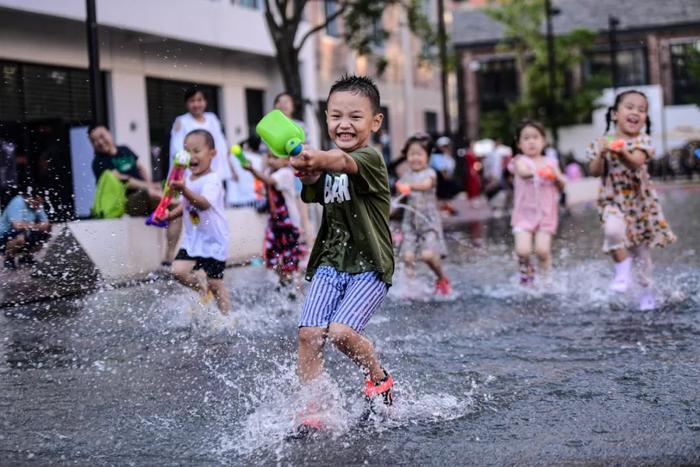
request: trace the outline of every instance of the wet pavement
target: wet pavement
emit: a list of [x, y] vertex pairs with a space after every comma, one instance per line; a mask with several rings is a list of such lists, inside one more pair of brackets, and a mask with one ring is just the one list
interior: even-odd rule
[[[301, 297], [291, 300], [287, 291], [278, 292], [262, 267], [229, 268], [226, 279], [238, 310], [232, 318], [221, 318], [214, 310], [202, 308], [191, 294], [165, 279], [124, 288], [106, 288], [81, 298], [4, 308], [0, 320], [0, 463], [13, 465], [244, 465], [259, 464], [306, 465], [624, 464], [645, 465], [700, 463], [700, 192], [694, 187], [663, 189], [661, 203], [680, 241], [670, 248], [654, 252], [659, 311], [637, 312], [637, 289], [621, 297], [606, 292], [613, 266], [600, 251], [602, 236], [594, 209], [582, 206], [563, 218], [560, 236], [555, 241], [554, 284], [525, 291], [518, 286], [507, 219], [491, 220], [448, 233], [448, 268], [457, 296], [439, 301], [430, 297], [427, 271], [411, 284], [400, 276], [387, 301], [366, 329], [382, 360], [397, 380], [395, 404], [390, 413], [364, 420], [360, 372], [335, 351], [327, 349], [328, 377], [312, 392], [299, 390], [295, 376], [296, 325]], [[284, 441], [297, 413], [307, 398], [321, 399], [329, 431], [315, 439]]]

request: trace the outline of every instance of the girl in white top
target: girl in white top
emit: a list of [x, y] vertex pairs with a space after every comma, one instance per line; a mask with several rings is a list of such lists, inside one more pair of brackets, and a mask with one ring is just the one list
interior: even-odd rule
[[290, 284], [299, 270], [299, 264], [302, 253], [299, 240], [300, 215], [296, 203], [296, 190], [294, 184], [295, 178], [294, 173], [289, 165], [289, 159], [268, 156], [267, 164], [270, 169], [270, 173], [258, 171], [250, 163], [243, 168], [248, 170], [258, 179], [266, 184], [270, 214], [265, 234], [265, 249], [264, 254], [267, 267], [274, 270], [278, 275], [281, 286]]
[[[184, 219], [185, 232], [180, 249], [172, 266], [172, 272], [176, 279], [185, 285], [194, 289], [206, 300], [211, 292], [216, 299], [218, 307], [223, 314], [230, 312], [230, 301], [223, 279], [226, 259], [228, 255], [229, 235], [228, 225], [224, 216], [224, 192], [221, 181], [211, 168], [211, 163], [216, 153], [213, 137], [205, 130], [193, 130], [186, 136], [184, 146], [191, 156], [189, 173], [183, 181], [171, 182], [172, 188], [181, 192], [184, 200], [168, 214], [168, 221], [183, 215]], [[195, 273], [201, 268], [207, 275], [206, 281]]]
[[206, 97], [201, 89], [195, 87], [188, 89], [185, 93], [185, 102], [188, 112], [177, 117], [174, 122], [171, 132], [169, 159], [169, 167], [172, 167], [173, 158], [177, 151], [183, 150], [185, 138], [192, 131], [198, 129], [206, 130], [213, 138], [215, 146], [215, 156], [211, 165], [212, 170], [223, 180], [237, 180], [237, 175], [228, 156], [228, 145], [222, 129], [221, 123], [216, 115], [210, 112], [205, 112], [207, 105]]

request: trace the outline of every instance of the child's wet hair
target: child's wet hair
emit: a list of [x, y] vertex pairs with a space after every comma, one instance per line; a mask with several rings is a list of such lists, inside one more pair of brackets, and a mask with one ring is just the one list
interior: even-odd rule
[[186, 103], [190, 98], [194, 97], [197, 93], [201, 93], [204, 99], [208, 101], [207, 96], [203, 89], [198, 86], [194, 85], [186, 89], [184, 95], [184, 102]]
[[425, 150], [425, 151], [429, 159], [434, 148], [434, 144], [432, 138], [426, 133], [417, 133], [407, 139], [401, 151], [401, 156], [406, 157], [409, 149], [412, 144], [418, 144], [421, 148]]
[[191, 131], [186, 135], [185, 140], [191, 136], [196, 135], [200, 135], [204, 138], [205, 144], [209, 149], [216, 149], [214, 139], [210, 132], [206, 130], [202, 129], [196, 129]]
[[[637, 94], [643, 97], [647, 102], [647, 107], [648, 107], [648, 99], [646, 95], [642, 92], [637, 90], [632, 89], [632, 90], [623, 91], [617, 95], [614, 104], [607, 109], [606, 116], [606, 124], [605, 133], [607, 133], [612, 123], [612, 112], [617, 110], [624, 97], [631, 94]], [[651, 135], [651, 121], [648, 112], [648, 108], [647, 109], [646, 126], [646, 133]]]
[[333, 93], [345, 91], [360, 95], [369, 99], [372, 107], [372, 110], [375, 115], [381, 113], [380, 104], [380, 96], [378, 88], [372, 79], [365, 76], [348, 75], [344, 75], [333, 84], [329, 92], [328, 98], [329, 100]]

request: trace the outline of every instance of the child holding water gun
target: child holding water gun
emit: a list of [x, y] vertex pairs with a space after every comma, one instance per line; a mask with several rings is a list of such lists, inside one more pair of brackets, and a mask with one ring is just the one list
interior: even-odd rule
[[409, 270], [409, 275], [413, 276], [417, 252], [420, 259], [426, 263], [436, 275], [437, 279], [435, 290], [436, 295], [448, 295], [452, 292], [450, 282], [443, 270], [440, 257], [446, 254], [441, 221], [436, 193], [437, 175], [435, 170], [428, 166], [433, 145], [429, 135], [417, 135], [409, 138], [405, 144], [401, 154], [406, 157], [409, 170], [403, 174], [396, 184], [397, 191], [406, 198], [407, 209], [403, 213], [401, 228], [403, 238], [400, 249], [400, 256]]
[[[651, 275], [652, 267], [650, 247], [663, 247], [675, 242], [676, 238], [664, 216], [656, 193], [651, 184], [646, 164], [655, 152], [650, 138], [651, 124], [648, 114], [648, 102], [644, 93], [634, 90], [628, 90], [617, 95], [613, 106], [609, 107], [606, 116], [606, 134], [613, 123], [614, 132], [595, 141], [587, 147], [590, 174], [602, 177], [598, 206], [605, 234], [603, 250], [611, 255], [615, 264], [615, 275], [609, 289], [618, 292], [625, 292], [630, 286], [631, 278], [632, 256], [636, 259], [639, 269], [639, 282], [642, 287], [640, 310], [656, 309], [656, 300], [653, 292]], [[646, 126], [646, 134], [641, 133]]]
[[[307, 203], [319, 202], [323, 205], [322, 222], [308, 262], [307, 277], [311, 282], [302, 310], [299, 325], [298, 375], [302, 385], [313, 385], [323, 370], [323, 348], [327, 339], [360, 367], [366, 375], [364, 394], [369, 401], [379, 398], [384, 404], [392, 405], [393, 378], [382, 367], [369, 340], [361, 333], [386, 296], [395, 269], [389, 224], [390, 194], [387, 171], [382, 155], [370, 146], [371, 133], [379, 131], [382, 121], [379, 92], [373, 81], [366, 77], [344, 76], [331, 87], [327, 101], [326, 117], [329, 135], [337, 148], [326, 151], [303, 147], [300, 154], [291, 158], [291, 164], [303, 183], [302, 198]], [[318, 426], [311, 407], [297, 427], [300, 433]]]
[[[224, 191], [220, 178], [211, 168], [211, 163], [217, 153], [213, 137], [207, 130], [197, 129], [187, 134], [184, 143], [185, 150], [190, 154], [189, 176], [182, 180], [173, 180], [170, 187], [182, 193], [182, 202], [167, 215], [166, 220], [170, 221], [181, 216], [184, 218], [184, 235], [180, 249], [172, 266], [172, 273], [179, 282], [197, 291], [205, 298], [212, 293], [222, 314], [227, 314], [230, 310], [230, 302], [223, 278], [228, 249], [229, 234], [228, 225], [224, 216]], [[206, 273], [206, 281], [196, 273], [201, 269]]]
[[540, 272], [544, 279], [548, 280], [551, 267], [551, 250], [552, 236], [556, 233], [558, 222], [558, 206], [560, 191], [564, 189], [565, 180], [556, 162], [546, 157], [544, 153], [547, 144], [544, 127], [538, 122], [531, 120], [525, 120], [516, 128], [515, 145], [519, 152], [508, 168], [514, 173], [514, 205], [511, 218], [511, 223], [515, 239], [515, 251], [519, 261], [520, 281], [522, 285], [532, 285], [534, 281], [534, 268], [531, 262], [531, 256], [533, 248], [539, 260]]
[[289, 159], [267, 156], [267, 166], [272, 170], [269, 174], [258, 170], [250, 163], [242, 164], [243, 168], [251, 172], [255, 177], [266, 184], [270, 215], [265, 232], [265, 258], [267, 267], [277, 272], [281, 286], [289, 285], [299, 269], [299, 262], [302, 252], [299, 243], [300, 216], [297, 207], [294, 171], [289, 167]]

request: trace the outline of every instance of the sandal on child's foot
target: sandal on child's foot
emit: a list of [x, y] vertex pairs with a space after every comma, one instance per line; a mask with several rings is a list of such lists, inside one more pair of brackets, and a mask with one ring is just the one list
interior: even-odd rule
[[368, 378], [363, 392], [367, 400], [372, 404], [378, 396], [381, 396], [384, 405], [389, 406], [393, 405], [393, 389], [394, 381], [392, 376], [385, 371], [384, 370], [385, 376], [380, 382], [375, 382]]

